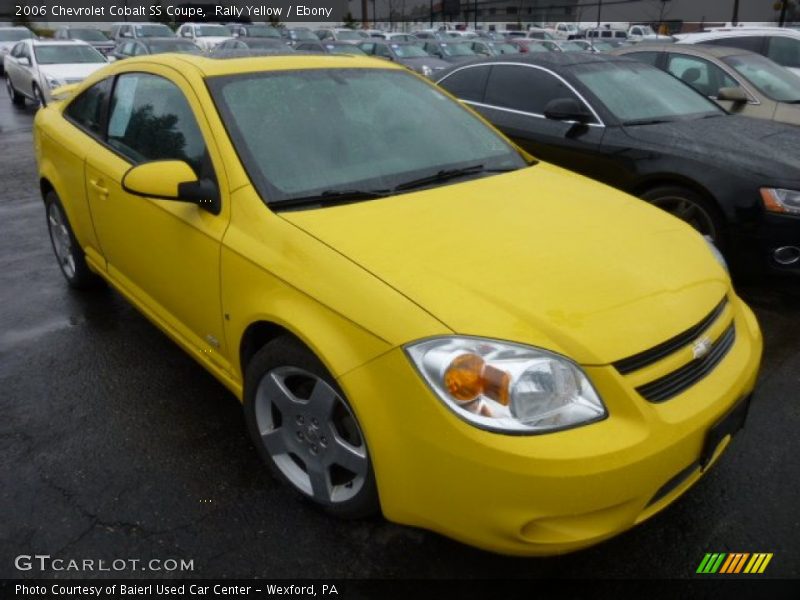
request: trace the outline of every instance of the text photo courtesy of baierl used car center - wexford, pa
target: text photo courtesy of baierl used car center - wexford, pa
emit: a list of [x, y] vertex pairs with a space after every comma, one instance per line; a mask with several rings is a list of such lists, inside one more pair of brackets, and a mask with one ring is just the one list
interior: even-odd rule
[[671, 598], [797, 597], [800, 555], [800, 3], [790, 0], [326, 0], [298, 4], [281, 0], [0, 0], [0, 543], [0, 598], [316, 597], [383, 598], [427, 594], [465, 598], [647, 596]]

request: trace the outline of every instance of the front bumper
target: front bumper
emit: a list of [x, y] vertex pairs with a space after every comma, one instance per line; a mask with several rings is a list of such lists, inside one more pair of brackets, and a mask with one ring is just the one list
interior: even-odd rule
[[[402, 350], [398, 348], [339, 378], [365, 432], [374, 464], [383, 513], [391, 521], [426, 528], [494, 552], [524, 555], [548, 555], [573, 551], [602, 541], [640, 523], [670, 504], [704, 474], [698, 465], [709, 429], [754, 388], [763, 345], [754, 315], [739, 298], [732, 297], [738, 341], [712, 372], [679, 396], [657, 405], [644, 401], [611, 366], [584, 367], [606, 404], [610, 416], [601, 422], [557, 433], [527, 436], [504, 435], [480, 430], [460, 420], [427, 388]], [[707, 468], [714, 464], [731, 439], [724, 435]]]

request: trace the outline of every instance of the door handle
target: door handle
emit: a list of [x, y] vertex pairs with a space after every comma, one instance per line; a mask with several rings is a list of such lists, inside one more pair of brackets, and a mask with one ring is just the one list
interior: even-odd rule
[[90, 183], [101, 196], [108, 196], [109, 191], [108, 188], [104, 187], [102, 179], [90, 179]]

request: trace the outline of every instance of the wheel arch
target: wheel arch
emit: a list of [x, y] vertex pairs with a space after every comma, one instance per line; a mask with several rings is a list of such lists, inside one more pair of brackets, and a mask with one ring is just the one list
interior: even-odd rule
[[687, 188], [701, 195], [714, 204], [715, 207], [724, 215], [726, 214], [716, 197], [709, 190], [709, 189], [695, 180], [678, 174], [656, 174], [637, 181], [627, 190], [630, 194], [640, 197], [648, 191], [657, 187], [666, 186], [678, 186]]

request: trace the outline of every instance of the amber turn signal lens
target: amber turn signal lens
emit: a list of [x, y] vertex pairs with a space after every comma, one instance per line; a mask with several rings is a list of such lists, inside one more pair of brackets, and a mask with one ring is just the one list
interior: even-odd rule
[[445, 387], [453, 398], [464, 403], [474, 401], [481, 393], [504, 405], [508, 404], [510, 377], [508, 373], [485, 363], [481, 357], [475, 354], [462, 354], [455, 358], [445, 371], [444, 378]]
[[445, 371], [444, 378], [445, 387], [453, 398], [461, 402], [468, 402], [473, 400], [481, 394], [483, 388], [482, 381], [482, 374], [485, 363], [481, 357], [475, 354], [462, 354], [455, 358]]
[[760, 189], [762, 200], [767, 211], [779, 213], [783, 213], [787, 212], [786, 208], [774, 197], [774, 193], [771, 189], [765, 188]]

